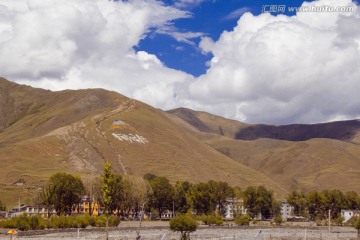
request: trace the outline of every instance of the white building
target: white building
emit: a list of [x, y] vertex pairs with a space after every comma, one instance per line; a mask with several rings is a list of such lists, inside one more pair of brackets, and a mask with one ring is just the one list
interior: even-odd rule
[[245, 214], [247, 213], [247, 209], [244, 206], [244, 201], [241, 199], [227, 199], [226, 202], [225, 207], [225, 211], [224, 218], [227, 219], [234, 219], [234, 217], [238, 214]]
[[282, 201], [281, 204], [281, 215], [284, 221], [287, 221], [288, 218], [292, 217], [293, 207], [285, 201]]
[[[20, 206], [12, 209], [13, 210], [9, 212], [8, 216], [11, 217], [15, 217], [25, 213], [30, 216], [40, 215], [40, 216], [45, 218], [46, 217], [48, 216], [48, 207], [43, 205], [38, 205], [34, 206], [21, 204]], [[56, 214], [56, 212], [57, 211], [53, 210], [49, 213], [52, 215], [52, 214]]]
[[360, 216], [360, 211], [358, 210], [341, 210], [341, 214], [344, 218], [344, 222], [348, 222], [351, 218], [355, 217]]

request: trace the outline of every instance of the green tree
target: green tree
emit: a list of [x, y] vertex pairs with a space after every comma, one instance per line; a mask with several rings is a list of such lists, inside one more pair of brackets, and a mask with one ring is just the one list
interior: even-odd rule
[[188, 202], [190, 203], [193, 209], [198, 215], [203, 214], [207, 215], [210, 214], [215, 211], [216, 204], [216, 200], [214, 198], [212, 193], [210, 192], [209, 185], [205, 183], [196, 183], [198, 184], [194, 184], [188, 192], [187, 195]]
[[43, 202], [48, 205], [53, 205], [58, 215], [63, 214], [69, 214], [74, 206], [80, 203], [82, 196], [85, 191], [84, 185], [79, 177], [76, 177], [70, 174], [64, 173], [57, 173], [52, 175], [49, 180], [47, 186], [45, 186], [41, 195]]
[[117, 174], [113, 174], [111, 183], [110, 184], [110, 194], [111, 198], [109, 212], [112, 213], [117, 210], [121, 210], [120, 209], [124, 200], [123, 198], [124, 186], [123, 179], [121, 175]]
[[174, 201], [175, 205], [174, 207], [176, 212], [178, 212], [184, 214], [189, 210], [191, 206], [190, 204], [187, 200], [187, 194], [190, 189], [192, 185], [187, 181], [183, 182], [178, 182], [175, 184], [174, 191]]
[[48, 184], [42, 189], [42, 190], [39, 194], [40, 202], [46, 206], [47, 206], [47, 217], [50, 218], [52, 212], [54, 208], [53, 202], [54, 204], [55, 186]]
[[226, 182], [218, 182], [211, 180], [206, 184], [208, 184], [209, 190], [213, 199], [214, 204], [213, 208], [218, 210], [219, 214], [224, 215], [225, 213], [225, 206], [228, 199], [233, 198], [234, 198], [235, 194], [234, 189]]
[[262, 217], [263, 218], [267, 219], [271, 217], [274, 213], [278, 212], [279, 207], [276, 202], [273, 196], [273, 192], [268, 190], [263, 186], [260, 186], [256, 188], [250, 186], [245, 190], [243, 194], [244, 196], [244, 201], [245, 205], [247, 208], [251, 217], [254, 218], [260, 213]]
[[312, 219], [319, 218], [324, 218], [326, 215], [326, 205], [327, 201], [328, 201], [326, 197], [323, 193], [317, 191], [317, 190], [313, 190], [309, 192], [308, 191], [306, 198], [307, 201], [309, 214]]
[[255, 218], [260, 212], [258, 207], [256, 205], [257, 194], [257, 190], [255, 187], [251, 186], [248, 186], [243, 193], [244, 200], [244, 204], [247, 209], [249, 214], [251, 218]]
[[287, 198], [287, 203], [288, 203], [293, 207], [293, 211], [296, 216], [302, 216], [306, 214], [306, 209], [307, 203], [305, 193], [301, 192], [294, 191], [290, 193]]
[[346, 197], [348, 205], [348, 208], [352, 210], [356, 210], [360, 209], [360, 198], [357, 192], [353, 191], [350, 191], [346, 193]]
[[176, 232], [180, 232], [181, 236], [181, 240], [186, 240], [190, 239], [190, 233], [196, 231], [197, 227], [198, 227], [198, 223], [194, 217], [190, 214], [188, 212], [188, 214], [176, 216], [170, 220], [170, 228], [171, 230]]
[[341, 213], [341, 209], [348, 209], [348, 203], [347, 199], [345, 195], [342, 191], [335, 189], [331, 189], [333, 190], [324, 190], [323, 193], [325, 195], [327, 202], [326, 200], [325, 209], [327, 213], [329, 209], [330, 211], [331, 209], [331, 217], [333, 218], [337, 218]]
[[268, 190], [263, 186], [259, 186], [257, 190], [257, 195], [256, 204], [258, 207], [263, 218], [267, 219], [271, 218], [271, 217], [276, 209], [276, 205], [275, 207], [276, 202], [273, 197], [273, 192]]
[[102, 181], [101, 190], [101, 202], [104, 207], [106, 219], [106, 240], [108, 240], [109, 216], [113, 199], [112, 196], [112, 188], [114, 185], [114, 175], [112, 171], [111, 163], [107, 162], [104, 162], [103, 167], [103, 173], [101, 177]]
[[157, 210], [159, 215], [160, 219], [163, 212], [168, 209], [172, 209], [173, 201], [173, 196], [174, 190], [168, 179], [165, 177], [156, 177], [149, 182], [152, 189], [152, 193], [150, 199], [150, 206]]

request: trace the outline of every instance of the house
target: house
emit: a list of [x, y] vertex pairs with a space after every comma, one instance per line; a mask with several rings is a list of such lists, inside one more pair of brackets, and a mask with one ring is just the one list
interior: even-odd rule
[[49, 212], [51, 216], [52, 215], [56, 214], [56, 211], [52, 209], [49, 209], [48, 206], [42, 205], [26, 205], [22, 204], [18, 207], [16, 207], [11, 210], [8, 214], [9, 217], [15, 217], [25, 213], [30, 216], [40, 215], [42, 217], [46, 218], [48, 215]]
[[281, 204], [281, 215], [284, 221], [287, 221], [287, 219], [292, 217], [293, 208], [290, 204], [285, 201], [282, 201]]
[[344, 218], [344, 222], [348, 222], [351, 218], [360, 216], [360, 210], [341, 210], [341, 216], [345, 217]]
[[224, 207], [225, 207], [223, 216], [224, 216], [225, 219], [234, 219], [237, 214], [245, 214], [247, 213], [247, 209], [244, 206], [244, 202], [242, 199], [238, 199], [234, 198], [235, 199], [227, 199]]
[[90, 214], [90, 205], [91, 207], [92, 216], [97, 216], [101, 215], [101, 210], [99, 204], [94, 200], [96, 199], [91, 199], [87, 196], [84, 196], [82, 199], [81, 203], [77, 206], [74, 207], [72, 212], [74, 213], [78, 213], [85, 214], [85, 213]]
[[173, 218], [174, 216], [173, 212], [169, 210], [165, 210], [163, 213], [162, 211], [161, 218], [162, 219], [164, 220]]

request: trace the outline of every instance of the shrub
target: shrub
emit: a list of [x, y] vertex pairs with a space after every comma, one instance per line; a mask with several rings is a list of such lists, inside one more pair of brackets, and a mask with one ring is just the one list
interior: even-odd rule
[[280, 226], [283, 221], [282, 216], [278, 215], [274, 217], [274, 220], [275, 224], [279, 226], [279, 224]]
[[356, 217], [358, 218], [352, 218], [352, 219], [351, 223], [354, 228], [358, 230], [358, 236], [360, 236], [360, 217]]
[[95, 217], [88, 215], [84, 216], [86, 217], [89, 223], [89, 225], [93, 227], [97, 225], [96, 224]]
[[100, 227], [105, 227], [106, 225], [106, 217], [102, 216], [98, 216], [100, 217], [96, 217], [95, 220], [95, 226]]
[[12, 219], [1, 220], [0, 223], [0, 228], [12, 228], [10, 229], [16, 228], [16, 223], [14, 218], [10, 218]]
[[200, 220], [206, 225], [216, 225], [218, 226], [223, 224], [223, 220], [221, 216], [217, 214], [213, 213], [215, 214], [208, 215], [204, 215], [200, 217]]
[[35, 230], [39, 229], [40, 221], [40, 219], [36, 216], [32, 216], [34, 217], [30, 217], [29, 221], [30, 227], [31, 229]]
[[241, 215], [243, 214], [238, 214], [240, 215], [237, 215], [234, 221], [235, 221], [235, 223], [241, 226], [248, 225], [250, 224], [250, 216], [247, 214]]
[[109, 217], [109, 226], [112, 227], [117, 227], [120, 223], [120, 218], [112, 215], [110, 216]]
[[75, 218], [76, 226], [78, 228], [85, 228], [90, 225], [89, 217], [87, 216], [80, 215]]
[[15, 218], [16, 226], [16, 228], [22, 231], [26, 231], [31, 229], [30, 220], [31, 218], [26, 215], [28, 214], [23, 214]]
[[185, 240], [189, 239], [189, 234], [192, 232], [196, 231], [197, 227], [198, 227], [198, 223], [194, 217], [193, 218], [192, 214], [188, 213], [188, 214], [176, 216], [170, 220], [170, 229], [173, 231], [180, 232], [181, 234], [181, 240]]
[[[92, 226], [105, 227], [106, 225], [106, 219], [104, 216], [100, 217], [92, 217], [88, 215], [68, 216], [58, 216], [54, 215], [49, 218], [51, 219], [43, 219], [40, 215], [34, 216], [29, 216], [25, 214], [14, 218], [2, 220], [0, 222], [0, 228], [15, 228], [23, 231], [32, 230], [36, 230], [48, 228], [85, 228], [90, 225]], [[109, 226], [114, 227], [118, 226], [120, 222], [120, 218], [113, 216], [109, 216]]]

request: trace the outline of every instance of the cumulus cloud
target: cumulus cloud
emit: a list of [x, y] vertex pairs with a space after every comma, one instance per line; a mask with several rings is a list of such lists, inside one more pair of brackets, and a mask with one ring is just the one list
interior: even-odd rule
[[299, 12], [293, 17], [282, 15], [275, 16], [265, 13], [255, 17], [250, 13], [244, 14], [239, 20], [236, 27], [230, 32], [225, 31], [217, 42], [209, 38], [203, 38], [200, 44], [201, 49], [205, 53], [209, 52], [213, 54], [208, 71], [189, 85], [189, 94], [191, 99], [196, 99], [194, 106], [231, 117], [236, 117], [248, 122], [262, 122], [279, 124], [316, 122], [359, 117], [360, 113], [360, 96], [357, 92], [360, 87], [360, 14], [359, 7], [349, 0], [334, 1], [330, 0], [321, 0], [302, 4], [308, 6], [353, 6], [355, 11], [346, 13], [326, 12]]
[[189, 17], [187, 12], [165, 5], [158, 1], [145, 1], [141, 0], [123, 1], [89, 0], [65, 0], [61, 1], [43, 0], [18, 0], [16, 1], [1, 1], [0, 6], [0, 71], [3, 76], [18, 82], [56, 90], [68, 88], [76, 88], [99, 87], [118, 91], [124, 94], [157, 106], [166, 107], [174, 106], [172, 99], [175, 84], [191, 77], [185, 73], [166, 68], [157, 57], [142, 51], [136, 52], [133, 49], [150, 29], [168, 27], [174, 19]]
[[[320, 0], [303, 4], [304, 6], [323, 5], [353, 6], [355, 11], [346, 13], [334, 12], [299, 12], [293, 17], [281, 15], [273, 16], [268, 13], [255, 16], [250, 13], [243, 14], [232, 31], [224, 31], [217, 42], [199, 33], [173, 31], [172, 22], [177, 19], [189, 17], [190, 13], [154, 0], [109, 1], [105, 0], [65, 0], [61, 1], [45, 0], [2, 0], [0, 4], [0, 71], [2, 76], [18, 82], [54, 90], [99, 87], [116, 91], [163, 109], [168, 109], [181, 106], [207, 111], [227, 117], [253, 123], [272, 123], [276, 124], [317, 122], [360, 117], [360, 96], [358, 92], [360, 84], [360, 11], [357, 5], [349, 0]], [[199, 46], [204, 54], [213, 54], [207, 73], [197, 78], [183, 72], [168, 68], [154, 55], [143, 51], [135, 51], [134, 47], [151, 31], [170, 35], [182, 42], [193, 44], [192, 38], [203, 36]], [[202, 1], [184, 0], [179, 2], [195, 4]]]

